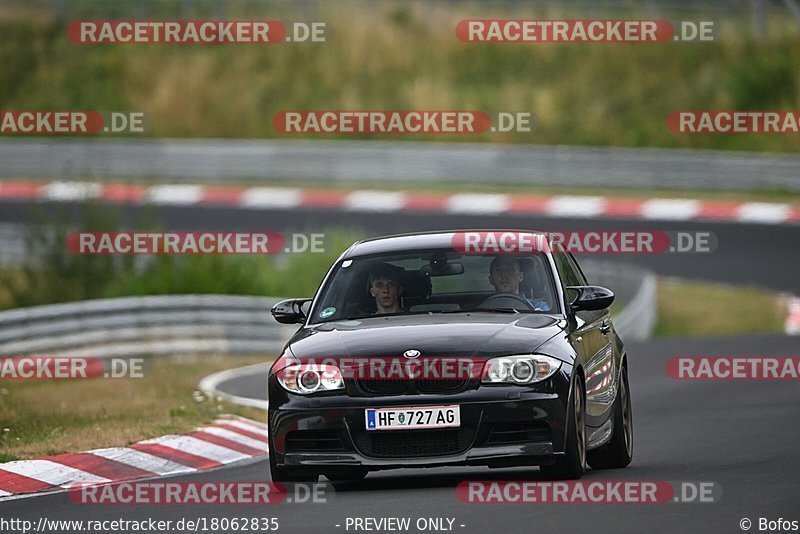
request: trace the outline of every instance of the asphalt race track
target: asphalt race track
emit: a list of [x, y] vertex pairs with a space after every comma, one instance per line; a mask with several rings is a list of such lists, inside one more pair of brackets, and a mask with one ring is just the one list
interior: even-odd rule
[[[800, 390], [793, 381], [680, 382], [667, 377], [663, 369], [668, 358], [675, 355], [785, 355], [797, 353], [797, 339], [780, 336], [691, 340], [663, 340], [629, 344], [635, 427], [635, 452], [633, 465], [622, 471], [589, 471], [583, 480], [651, 480], [716, 482], [723, 489], [719, 503], [623, 504], [553, 504], [465, 504], [456, 498], [455, 486], [462, 480], [540, 480], [535, 469], [452, 468], [429, 470], [387, 471], [371, 475], [363, 482], [340, 485], [326, 504], [282, 504], [270, 506], [163, 505], [97, 506], [72, 504], [64, 493], [0, 503], [0, 517], [36, 520], [43, 515], [50, 519], [172, 519], [206, 517], [278, 517], [281, 531], [317, 533], [345, 532], [346, 517], [428, 517], [455, 517], [456, 532], [576, 532], [589, 528], [594, 532], [741, 532], [738, 521], [747, 516], [757, 525], [758, 517], [800, 519], [797, 502], [800, 497], [800, 457], [797, 453], [800, 429], [797, 407], [800, 402]], [[185, 481], [254, 481], [268, 478], [266, 460], [253, 464], [174, 478]], [[225, 385], [228, 391], [264, 397], [263, 376]]]
[[[304, 209], [282, 210], [263, 210], [209, 207], [169, 207], [146, 207], [146, 216], [162, 222], [166, 230], [181, 231], [225, 230], [239, 231], [318, 232], [336, 228], [353, 229], [370, 236], [429, 230], [449, 230], [461, 228], [508, 228], [556, 231], [584, 230], [601, 231], [664, 231], [711, 232], [716, 235], [719, 244], [714, 253], [597, 255], [593, 257], [647, 266], [660, 274], [746, 285], [751, 284], [800, 295], [800, 227], [734, 223], [684, 222], [536, 217], [515, 215], [462, 215], [383, 212], [370, 213]], [[0, 202], [0, 223], [24, 223], [37, 220], [44, 215], [62, 214], [68, 220], [79, 221], [81, 206], [71, 204], [33, 204], [6, 200]], [[141, 219], [142, 209], [123, 206], [124, 219], [132, 224]]]
[[[339, 485], [325, 504], [286, 503], [267, 507], [186, 505], [91, 506], [72, 504], [64, 493], [0, 502], [0, 517], [36, 521], [43, 515], [50, 519], [171, 519], [207, 517], [278, 517], [281, 532], [344, 533], [347, 517], [410, 517], [413, 523], [419, 517], [453, 518], [455, 532], [629, 532], [712, 533], [741, 532], [740, 519], [749, 518], [757, 532], [759, 518], [800, 520], [800, 453], [800, 391], [797, 381], [680, 381], [669, 378], [664, 368], [672, 356], [799, 356], [800, 338], [774, 335], [693, 339], [663, 339], [628, 344], [635, 427], [634, 464], [621, 471], [589, 471], [583, 480], [640, 480], [680, 482], [714, 482], [721, 487], [721, 498], [715, 503], [675, 503], [652, 505], [544, 504], [479, 505], [458, 501], [454, 487], [462, 480], [541, 480], [535, 468], [494, 470], [479, 468], [391, 471], [372, 474], [363, 482]], [[237, 229], [309, 232], [332, 225], [368, 227], [371, 234], [455, 227], [529, 227], [551, 229], [705, 230], [715, 232], [721, 244], [715, 253], [702, 255], [623, 256], [622, 261], [650, 266], [662, 274], [754, 284], [800, 294], [800, 230], [796, 227], [726, 224], [534, 219], [510, 216], [480, 217], [392, 214], [350, 214], [314, 212], [268, 212], [218, 209], [170, 208], [159, 212], [169, 229]], [[174, 478], [179, 481], [264, 481], [268, 476], [266, 461]], [[264, 376], [250, 376], [223, 383], [222, 388], [233, 394], [264, 398]], [[0, 207], [2, 222], [28, 221], [25, 207], [5, 202]], [[743, 304], [735, 313], [759, 313]]]

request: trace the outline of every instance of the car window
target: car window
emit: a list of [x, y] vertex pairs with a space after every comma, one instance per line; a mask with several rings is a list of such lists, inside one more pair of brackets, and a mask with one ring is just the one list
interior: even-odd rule
[[468, 288], [474, 291], [485, 292], [492, 292], [494, 289], [489, 280], [488, 271], [491, 261], [491, 257], [475, 256], [464, 256], [459, 260], [464, 266], [464, 271], [463, 275], [457, 276], [440, 276], [431, 278], [432, 286], [432, 294], [458, 293], [463, 291]]
[[[462, 254], [454, 251], [437, 249], [357, 257], [340, 262], [321, 290], [311, 312], [311, 322], [320, 322], [369, 317], [384, 314], [394, 315], [466, 312], [472, 310], [503, 312], [558, 313], [558, 305], [555, 297], [554, 281], [546, 255], [539, 253], [524, 255], [494, 255]], [[496, 274], [495, 278], [489, 278], [493, 269]]]
[[564, 287], [573, 286], [585, 285], [583, 277], [572, 261], [567, 252], [560, 246], [555, 246], [553, 249], [553, 258], [561, 280]]
[[588, 281], [579, 265], [572, 254], [573, 253], [567, 253], [568, 261], [575, 275], [579, 281], [579, 285], [588, 285]]

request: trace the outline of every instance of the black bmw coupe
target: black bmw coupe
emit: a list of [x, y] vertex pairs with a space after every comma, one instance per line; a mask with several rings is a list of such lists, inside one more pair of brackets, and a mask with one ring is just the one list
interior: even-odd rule
[[573, 256], [557, 244], [549, 245], [542, 234], [516, 231], [461, 231], [402, 235], [359, 241], [343, 253], [327, 273], [314, 299], [288, 299], [273, 306], [272, 314], [278, 322], [301, 324], [270, 370], [268, 381], [268, 432], [271, 475], [274, 482], [317, 480], [321, 474], [333, 480], [360, 479], [372, 470], [457, 465], [487, 465], [491, 467], [538, 466], [548, 478], [579, 479], [587, 468], [622, 468], [631, 462], [633, 446], [632, 408], [628, 382], [628, 357], [611, 321], [609, 308], [615, 295], [606, 288], [590, 285]]

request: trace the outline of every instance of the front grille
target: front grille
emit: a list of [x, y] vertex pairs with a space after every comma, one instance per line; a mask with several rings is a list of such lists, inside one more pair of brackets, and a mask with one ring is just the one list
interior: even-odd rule
[[474, 438], [475, 428], [463, 427], [458, 429], [412, 430], [382, 431], [360, 431], [354, 433], [354, 442], [357, 448], [366, 456], [385, 458], [406, 458], [457, 454], [467, 450]]
[[463, 390], [467, 384], [468, 380], [450, 379], [417, 379], [417, 388], [420, 393], [448, 393], [457, 392]]
[[375, 395], [397, 395], [407, 393], [409, 386], [409, 380], [405, 379], [392, 379], [370, 378], [360, 378], [357, 382], [359, 388], [365, 393]]
[[421, 393], [426, 394], [432, 394], [455, 393], [465, 390], [469, 383], [468, 379], [407, 379], [362, 379], [356, 381], [359, 390], [368, 395], [400, 395]]
[[340, 451], [345, 449], [341, 436], [341, 432], [337, 430], [295, 430], [287, 433], [285, 443], [287, 452], [317, 452]]
[[551, 431], [549, 425], [544, 422], [512, 422], [510, 423], [496, 423], [492, 425], [489, 436], [487, 440], [487, 444], [493, 445], [532, 442], [546, 442], [551, 441]]

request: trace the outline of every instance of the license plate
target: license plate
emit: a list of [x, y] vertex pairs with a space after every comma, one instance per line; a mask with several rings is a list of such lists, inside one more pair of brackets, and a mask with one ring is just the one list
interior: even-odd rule
[[456, 405], [442, 406], [413, 407], [403, 408], [389, 408], [369, 409], [365, 410], [366, 427], [367, 431], [382, 430], [421, 429], [432, 428], [460, 427], [460, 407]]

